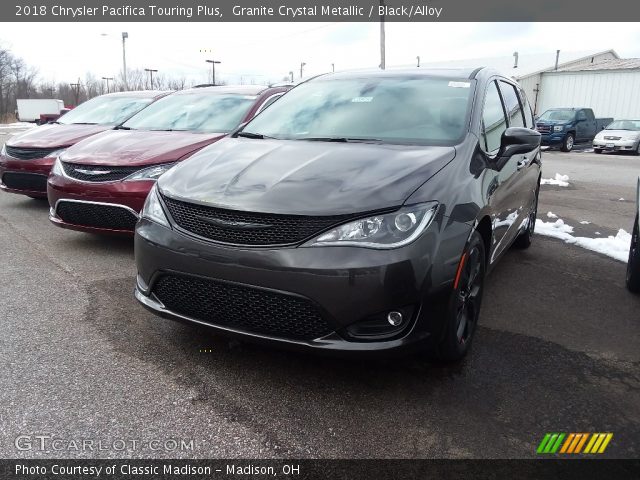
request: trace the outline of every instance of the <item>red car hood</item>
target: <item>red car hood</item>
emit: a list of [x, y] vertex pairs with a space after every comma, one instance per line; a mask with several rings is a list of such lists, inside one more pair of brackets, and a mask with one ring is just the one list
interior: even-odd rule
[[224, 137], [226, 133], [198, 133], [174, 131], [140, 131], [112, 130], [92, 137], [80, 142], [65, 152], [62, 159], [66, 162], [88, 165], [104, 165], [143, 166], [175, 161], [191, 153]]
[[71, 124], [67, 125], [61, 124], [48, 124], [31, 129], [23, 133], [13, 136], [6, 144], [15, 147], [38, 148], [52, 148], [70, 146], [86, 138], [101, 132], [112, 129], [113, 125], [89, 125]]

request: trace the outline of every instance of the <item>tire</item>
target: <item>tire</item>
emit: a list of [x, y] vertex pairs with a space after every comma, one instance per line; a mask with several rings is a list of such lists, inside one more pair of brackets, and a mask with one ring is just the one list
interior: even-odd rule
[[573, 133], [568, 133], [565, 137], [562, 144], [561, 149], [564, 152], [569, 152], [573, 149], [575, 142], [575, 137]]
[[636, 216], [629, 255], [629, 258], [627, 268], [626, 280], [627, 288], [634, 293], [640, 293], [640, 228], [638, 215]]
[[602, 152], [602, 149], [595, 149], [594, 147], [594, 153], [599, 154], [603, 153]]
[[513, 244], [515, 248], [521, 249], [525, 249], [529, 248], [532, 242], [535, 229], [535, 225], [537, 217], [538, 204], [539, 192], [540, 187], [538, 183], [535, 196], [534, 204], [528, 218], [528, 224], [526, 230], [517, 236]]
[[640, 156], [640, 142], [639, 142], [637, 147], [635, 153], [636, 156]]
[[439, 362], [448, 363], [459, 361], [466, 355], [470, 348], [477, 325], [483, 295], [486, 266], [485, 247], [484, 242], [479, 232], [474, 231], [467, 245], [463, 254], [464, 259], [460, 271], [459, 280], [452, 290], [444, 312], [444, 334], [435, 349], [429, 352], [430, 358]]

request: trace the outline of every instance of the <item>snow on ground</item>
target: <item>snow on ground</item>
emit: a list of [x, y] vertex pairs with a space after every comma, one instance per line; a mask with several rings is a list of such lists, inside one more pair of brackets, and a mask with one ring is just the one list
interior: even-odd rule
[[565, 187], [569, 186], [569, 176], [567, 175], [562, 175], [556, 172], [555, 177], [556, 178], [550, 179], [541, 179], [541, 184], [544, 185], [554, 185], [558, 186]]
[[536, 223], [535, 233], [563, 240], [564, 242], [606, 255], [615, 259], [627, 263], [631, 241], [631, 235], [621, 228], [615, 236], [610, 236], [603, 238], [574, 237], [573, 234], [573, 227], [564, 223], [563, 219], [559, 219], [554, 222], [545, 222], [538, 219]]
[[559, 217], [557, 215], [552, 212], [549, 211], [547, 214], [548, 219], [549, 218], [556, 219]]
[[585, 225], [592, 224], [590, 223], [592, 222], [588, 221], [582, 220], [584, 221], [580, 221], [580, 224]]

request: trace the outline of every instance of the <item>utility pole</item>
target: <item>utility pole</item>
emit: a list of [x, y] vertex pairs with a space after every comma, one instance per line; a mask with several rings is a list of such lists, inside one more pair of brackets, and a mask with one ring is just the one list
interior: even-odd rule
[[219, 61], [217, 61], [213, 59], [209, 60], [206, 60], [207, 63], [211, 63], [212, 67], [212, 85], [215, 85], [215, 65], [222, 63]]
[[303, 75], [303, 69], [305, 65], [306, 67], [306, 63], [305, 62], [301, 62], [300, 67], [300, 79], [302, 79]]
[[159, 71], [156, 69], [151, 69], [145, 68], [144, 70], [149, 73], [150, 77], [150, 90], [154, 89], [153, 88], [153, 73], [157, 73]]
[[294, 81], [294, 73], [295, 72], [291, 71], [289, 73], [291, 79], [291, 83], [295, 82]]
[[420, 65], [420, 56], [418, 56], [416, 57], [417, 61], [417, 66], [419, 69]]
[[[385, 56], [385, 16], [384, 14], [380, 16], [380, 56], [381, 58], [380, 67], [383, 71], [385, 68], [385, 61], [386, 63]], [[380, 0], [380, 6], [384, 8], [384, 0]]]
[[110, 81], [114, 80], [114, 78], [112, 77], [102, 77], [102, 79], [106, 81], [107, 91], [107, 93], [110, 93], [109, 82]]
[[81, 84], [80, 83], [80, 79], [79, 77], [77, 83], [71, 83], [70, 85], [72, 88], [74, 92], [75, 103], [74, 106], [77, 106], [79, 102], [79, 92]]
[[331, 64], [332, 68], [332, 72], [335, 72], [335, 64], [333, 63]]
[[126, 42], [125, 42], [128, 37], [128, 33], [126, 32], [122, 32], [122, 43], [123, 65], [123, 78], [125, 90], [128, 90], [127, 72], [126, 59]]

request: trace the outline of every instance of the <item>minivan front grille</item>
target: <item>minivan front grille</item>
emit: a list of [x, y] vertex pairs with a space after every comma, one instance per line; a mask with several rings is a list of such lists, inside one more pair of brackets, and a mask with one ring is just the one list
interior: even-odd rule
[[176, 200], [163, 195], [162, 197], [174, 222], [183, 230], [214, 241], [231, 244], [252, 246], [285, 245], [299, 243], [325, 230], [330, 227], [344, 222], [353, 217], [352, 215], [322, 216], [283, 215], [238, 211], [200, 205]]
[[13, 158], [24, 160], [28, 160], [44, 158], [48, 156], [53, 152], [64, 147], [46, 148], [34, 148], [16, 147], [5, 145], [7, 155]]
[[247, 332], [297, 340], [311, 340], [327, 335], [333, 330], [325, 320], [311, 301], [306, 298], [243, 285], [234, 284], [204, 278], [173, 274], [163, 274], [155, 283], [152, 292], [165, 307], [172, 312], [209, 324]]
[[65, 174], [70, 177], [81, 181], [103, 183], [121, 180], [146, 167], [134, 166], [129, 167], [123, 166], [85, 165], [62, 162], [62, 164]]

